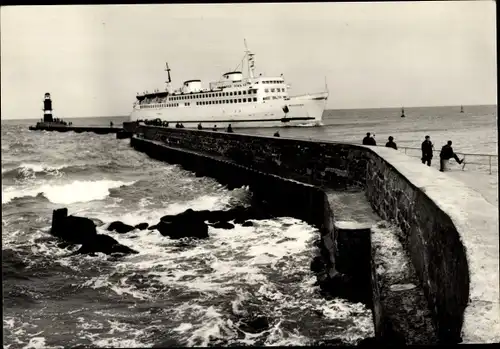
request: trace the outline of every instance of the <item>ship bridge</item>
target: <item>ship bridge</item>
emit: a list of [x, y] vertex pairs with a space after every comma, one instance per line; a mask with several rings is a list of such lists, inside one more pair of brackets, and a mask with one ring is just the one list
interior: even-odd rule
[[238, 71], [233, 71], [235, 72], [228, 72], [224, 74], [223, 75], [223, 81], [227, 81], [236, 82], [240, 81], [243, 79], [243, 75], [242, 72]]
[[182, 93], [189, 93], [200, 92], [202, 88], [201, 80], [197, 79], [192, 79], [194, 80], [190, 80], [184, 81], [182, 88]]

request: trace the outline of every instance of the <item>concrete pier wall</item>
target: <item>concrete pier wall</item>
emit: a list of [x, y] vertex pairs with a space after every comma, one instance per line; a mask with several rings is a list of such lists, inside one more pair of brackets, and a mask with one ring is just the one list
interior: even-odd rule
[[[271, 174], [320, 187], [346, 189], [353, 186], [364, 188], [368, 199], [379, 216], [397, 225], [399, 233], [398, 239], [403, 246], [422, 285], [440, 342], [452, 343], [461, 342], [494, 342], [500, 340], [498, 278], [498, 213], [497, 209], [466, 187], [443, 174], [427, 167], [391, 149], [327, 142], [268, 137], [219, 132], [139, 126], [135, 131], [139, 136], [162, 143], [171, 147], [200, 152], [228, 158], [232, 162], [266, 174]], [[334, 229], [328, 231], [331, 247], [336, 245]], [[323, 228], [333, 223], [317, 216], [314, 221], [323, 221]], [[325, 205], [319, 209], [323, 215]], [[315, 216], [311, 212], [306, 215]]]

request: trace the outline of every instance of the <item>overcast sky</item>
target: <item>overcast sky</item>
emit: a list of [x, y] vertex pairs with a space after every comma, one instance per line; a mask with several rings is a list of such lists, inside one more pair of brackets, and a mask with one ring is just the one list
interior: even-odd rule
[[74, 117], [128, 115], [137, 92], [157, 88], [164, 89], [164, 64], [167, 60], [172, 70], [173, 87], [177, 88], [184, 80], [200, 78], [205, 86], [238, 65], [244, 53], [244, 38], [255, 55], [256, 72], [271, 75], [283, 74], [292, 87], [291, 94], [323, 91], [326, 76], [330, 92], [327, 109], [484, 104], [497, 104], [495, 3], [491, 1], [457, 2], [230, 4], [42, 6], [1, 7], [1, 119], [37, 118], [42, 116], [42, 99], [45, 92], [52, 93], [55, 117]]

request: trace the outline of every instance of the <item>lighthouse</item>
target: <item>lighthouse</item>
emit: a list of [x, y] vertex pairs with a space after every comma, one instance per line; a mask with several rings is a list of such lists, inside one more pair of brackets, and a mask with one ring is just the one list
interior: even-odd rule
[[44, 100], [44, 106], [43, 110], [44, 112], [44, 116], [43, 121], [46, 122], [53, 122], [52, 109], [52, 103], [50, 93], [45, 93]]

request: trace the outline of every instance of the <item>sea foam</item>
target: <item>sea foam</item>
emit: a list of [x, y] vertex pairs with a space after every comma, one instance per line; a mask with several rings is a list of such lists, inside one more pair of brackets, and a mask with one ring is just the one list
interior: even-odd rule
[[118, 187], [131, 185], [135, 182], [128, 182], [108, 180], [92, 181], [82, 181], [76, 180], [69, 183], [61, 184], [44, 184], [33, 187], [24, 188], [10, 187], [2, 191], [2, 204], [9, 203], [13, 198], [34, 197], [41, 193], [51, 202], [57, 204], [70, 204], [80, 202], [87, 202], [104, 199], [110, 194], [109, 189], [118, 188]]

